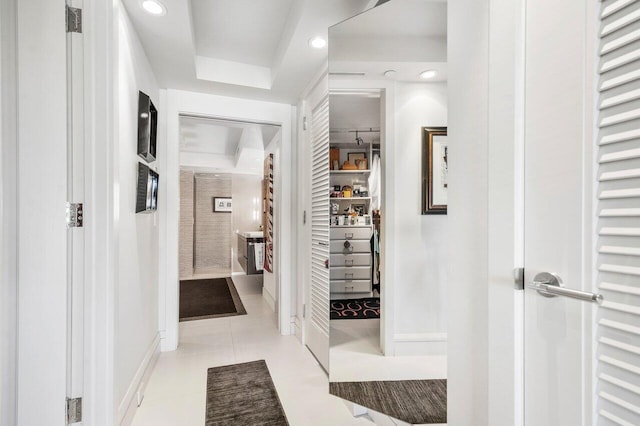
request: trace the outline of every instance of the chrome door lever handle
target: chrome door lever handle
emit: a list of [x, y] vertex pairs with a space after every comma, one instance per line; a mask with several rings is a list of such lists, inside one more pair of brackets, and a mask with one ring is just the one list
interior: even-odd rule
[[603, 300], [603, 295], [574, 289], [561, 287], [562, 281], [558, 275], [551, 273], [543, 272], [536, 275], [533, 282], [527, 284], [527, 287], [536, 290], [541, 295], [545, 297], [553, 297], [560, 296], [567, 297], [583, 301], [592, 302], [602, 304]]

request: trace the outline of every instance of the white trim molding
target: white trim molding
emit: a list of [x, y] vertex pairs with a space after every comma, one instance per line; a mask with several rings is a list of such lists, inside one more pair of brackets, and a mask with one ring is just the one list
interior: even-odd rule
[[[292, 221], [292, 183], [291, 168], [285, 166], [291, 164], [292, 140], [292, 106], [288, 104], [251, 100], [169, 89], [165, 95], [161, 95], [161, 108], [166, 111], [166, 133], [159, 135], [158, 150], [165, 153], [159, 160], [159, 165], [164, 171], [164, 179], [160, 180], [160, 192], [165, 195], [159, 204], [161, 241], [160, 265], [164, 264], [166, 269], [160, 271], [160, 330], [165, 333], [161, 343], [161, 351], [175, 350], [178, 345], [178, 285], [179, 281], [178, 266], [179, 163], [179, 116], [184, 115], [194, 115], [203, 117], [222, 118], [254, 122], [276, 124], [281, 126], [280, 156], [276, 165], [282, 174], [276, 185], [276, 189], [283, 197], [276, 201], [279, 215], [276, 219], [280, 225], [278, 233], [280, 241], [276, 241], [276, 252], [282, 260], [291, 258], [294, 231], [288, 226]], [[281, 334], [286, 335], [290, 334], [291, 290], [293, 274], [291, 267], [276, 269], [278, 286], [277, 284], [278, 328]], [[276, 258], [275, 263], [277, 268], [279, 260]]]
[[394, 334], [394, 347], [396, 356], [428, 356], [439, 355], [446, 356], [447, 352], [447, 333], [441, 332], [434, 332], [432, 333], [398, 333]]
[[140, 403], [143, 399], [144, 391], [160, 354], [160, 336], [158, 333], [149, 347], [130, 384], [123, 398], [119, 403], [117, 416], [119, 420], [117, 424], [130, 424]]
[[276, 312], [276, 302], [275, 300], [269, 292], [263, 286], [262, 291], [262, 295], [264, 300], [272, 311]]

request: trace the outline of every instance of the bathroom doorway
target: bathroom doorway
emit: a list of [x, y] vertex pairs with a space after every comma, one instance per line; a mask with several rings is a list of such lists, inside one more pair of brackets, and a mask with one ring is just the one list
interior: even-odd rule
[[272, 310], [276, 310], [277, 300], [273, 261], [274, 234], [274, 159], [280, 142], [281, 126], [193, 116], [180, 116], [180, 200], [179, 235], [180, 321], [246, 314], [234, 285], [238, 282], [255, 287], [254, 291], [262, 293], [265, 301]]

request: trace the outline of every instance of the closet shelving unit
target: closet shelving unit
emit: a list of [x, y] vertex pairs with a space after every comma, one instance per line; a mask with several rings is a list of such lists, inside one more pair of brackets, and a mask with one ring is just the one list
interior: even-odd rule
[[[370, 242], [373, 230], [373, 221], [371, 215], [371, 195], [360, 197], [356, 196], [348, 197], [329, 197], [329, 204], [335, 203], [339, 205], [338, 214], [331, 214], [330, 237], [330, 288], [331, 299], [352, 299], [372, 296], [372, 260]], [[330, 135], [330, 147], [340, 149], [340, 167], [347, 160], [349, 153], [364, 153], [367, 160], [367, 166], [370, 167], [376, 147], [379, 153], [379, 130], [369, 129], [331, 130]], [[364, 170], [330, 170], [330, 190], [339, 185], [341, 187], [348, 185], [355, 189], [356, 186], [366, 187], [369, 192], [369, 178], [371, 169]], [[370, 219], [368, 224], [359, 223], [339, 225], [335, 223], [336, 217], [345, 215], [345, 211], [353, 205], [364, 205], [365, 214], [369, 215]], [[360, 145], [356, 141], [359, 135], [363, 135]], [[345, 136], [350, 140], [344, 141]], [[341, 140], [334, 140], [341, 136]]]

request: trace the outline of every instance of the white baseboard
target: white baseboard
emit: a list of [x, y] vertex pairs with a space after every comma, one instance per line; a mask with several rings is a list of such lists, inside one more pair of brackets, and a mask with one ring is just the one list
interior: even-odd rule
[[160, 352], [160, 335], [158, 333], [149, 347], [126, 392], [118, 407], [117, 419], [118, 418], [117, 424], [124, 425], [130, 425], [138, 407], [138, 395], [141, 395], [140, 401], [144, 398], [144, 391], [154, 367], [158, 359]]
[[447, 333], [400, 333], [394, 335], [395, 356], [428, 356], [441, 355], [446, 356], [447, 352]]
[[268, 306], [275, 312], [275, 300], [271, 295], [266, 289], [267, 288], [263, 287], [262, 290], [263, 299], [267, 302]]

